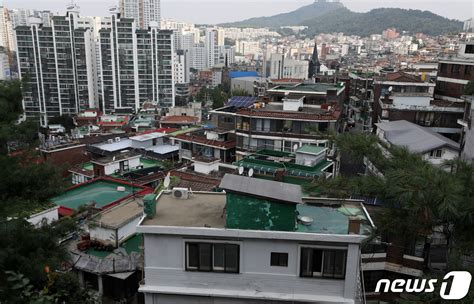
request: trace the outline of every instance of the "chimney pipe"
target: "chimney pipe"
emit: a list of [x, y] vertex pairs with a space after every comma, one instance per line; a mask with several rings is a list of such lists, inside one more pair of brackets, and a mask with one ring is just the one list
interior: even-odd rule
[[348, 233], [351, 234], [360, 234], [360, 230], [361, 222], [362, 222], [359, 218], [355, 217], [349, 217]]

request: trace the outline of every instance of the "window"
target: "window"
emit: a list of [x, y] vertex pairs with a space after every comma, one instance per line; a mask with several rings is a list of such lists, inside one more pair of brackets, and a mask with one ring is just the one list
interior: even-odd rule
[[465, 75], [469, 75], [471, 74], [472, 66], [468, 65], [466, 65], [465, 68], [464, 73]]
[[276, 266], [287, 267], [288, 265], [288, 253], [284, 253], [272, 252], [271, 255], [271, 266]]
[[340, 278], [345, 278], [346, 251], [342, 250], [323, 249], [315, 248], [301, 248], [301, 254], [300, 277], [317, 277]]
[[222, 243], [186, 243], [186, 270], [189, 271], [214, 272], [239, 273], [239, 245]]
[[444, 152], [440, 149], [436, 150], [434, 150], [430, 152], [430, 158], [441, 158], [443, 153]]
[[442, 63], [440, 66], [440, 71], [442, 72], [446, 72], [447, 68], [447, 64]]
[[467, 46], [466, 44], [465, 53], [468, 54], [474, 54], [474, 45], [472, 44], [468, 44]]
[[120, 162], [120, 170], [123, 171], [128, 171], [129, 169], [129, 161], [127, 160]]
[[455, 74], [459, 74], [460, 70], [460, 65], [454, 64], [452, 66], [451, 72]]

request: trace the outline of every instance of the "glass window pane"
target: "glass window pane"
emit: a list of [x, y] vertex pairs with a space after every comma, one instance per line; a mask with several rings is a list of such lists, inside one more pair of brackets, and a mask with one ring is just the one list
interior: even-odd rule
[[226, 246], [225, 244], [225, 271], [228, 272], [239, 272], [239, 247], [240, 246], [236, 245], [227, 244]]
[[288, 253], [282, 253], [272, 252], [271, 255], [271, 266], [280, 266], [284, 267], [288, 266]]
[[197, 269], [199, 264], [199, 256], [198, 245], [196, 244], [188, 243], [187, 246], [187, 265], [186, 265], [188, 269]]
[[338, 250], [339, 251], [335, 251], [334, 258], [334, 277], [341, 278], [343, 278], [345, 275], [346, 254], [344, 251]]
[[334, 258], [335, 252], [333, 251], [328, 250], [324, 251], [324, 267], [323, 276], [328, 277], [333, 277], [334, 275]]
[[313, 275], [319, 276], [322, 272], [322, 266], [323, 250], [317, 249], [313, 249], [312, 252], [313, 252], [312, 269]]
[[301, 276], [304, 277], [312, 277], [312, 249], [310, 248], [302, 248], [301, 251]]
[[204, 271], [210, 271], [211, 269], [211, 256], [212, 258], [211, 251], [211, 244], [199, 244], [199, 270]]
[[219, 270], [223, 271], [224, 270], [225, 250], [225, 245], [223, 244], [214, 244], [213, 257], [213, 269], [219, 271]]

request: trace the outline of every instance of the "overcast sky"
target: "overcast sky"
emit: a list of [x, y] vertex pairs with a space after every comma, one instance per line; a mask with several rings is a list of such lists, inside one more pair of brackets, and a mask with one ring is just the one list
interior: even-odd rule
[[[288, 12], [306, 4], [313, 2], [313, 0], [162, 0], [162, 17], [197, 23], [217, 23], [242, 20], [250, 17], [269, 16], [279, 13]], [[365, 12], [373, 8], [386, 7], [394, 7], [427, 10], [449, 18], [465, 20], [474, 16], [474, 0], [348, 0], [342, 0], [346, 7], [354, 11]], [[10, 8], [28, 8], [46, 10], [51, 10], [55, 12], [64, 12], [66, 4], [71, 0], [3, 0], [3, 4]], [[81, 15], [107, 16], [109, 7], [116, 4], [119, 0], [74, 0], [81, 8]]]

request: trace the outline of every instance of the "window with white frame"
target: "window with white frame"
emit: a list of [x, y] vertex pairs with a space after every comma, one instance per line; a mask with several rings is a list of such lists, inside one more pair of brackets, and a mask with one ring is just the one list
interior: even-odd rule
[[430, 152], [430, 158], [441, 158], [443, 154], [443, 153], [442, 149], [436, 149], [438, 150], [434, 150]]
[[218, 243], [186, 242], [186, 262], [185, 260], [186, 271], [218, 272], [233, 273], [239, 273], [240, 246], [238, 244]]
[[300, 273], [300, 277], [322, 277], [343, 279], [345, 276], [346, 260], [347, 250], [327, 249], [304, 247], [301, 250]]

